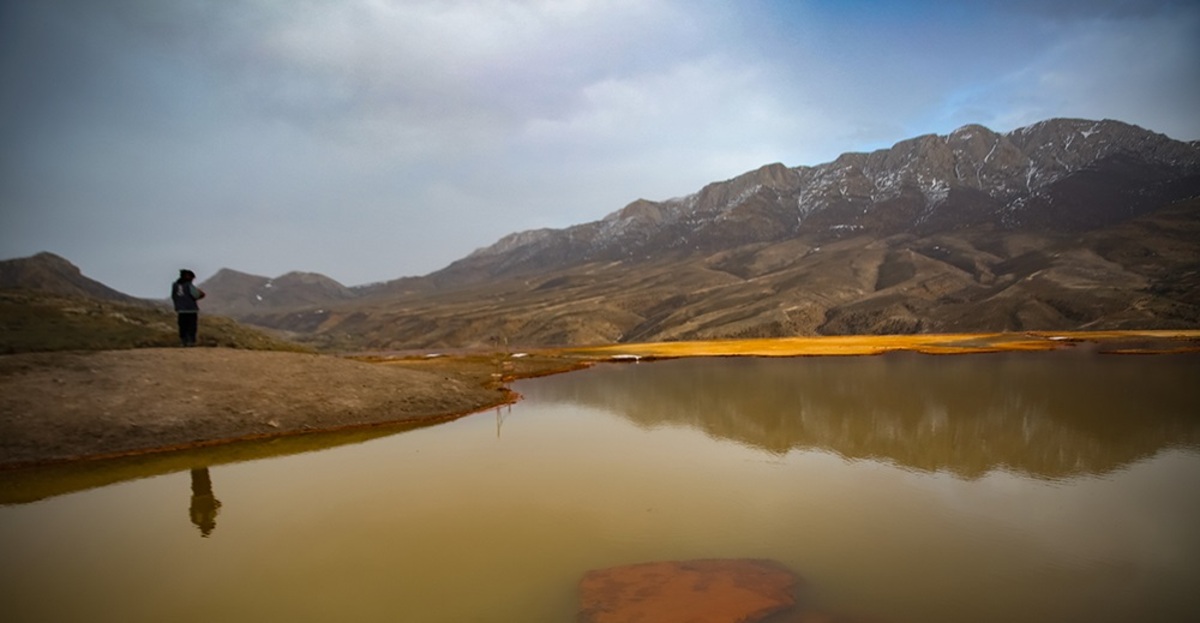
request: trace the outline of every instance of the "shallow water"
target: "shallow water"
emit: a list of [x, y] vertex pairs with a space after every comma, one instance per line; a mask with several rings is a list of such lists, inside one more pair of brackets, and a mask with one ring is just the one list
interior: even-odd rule
[[577, 581], [587, 569], [654, 560], [757, 557], [777, 559], [803, 576], [805, 607], [885, 621], [1186, 621], [1200, 605], [1200, 358], [1189, 355], [1122, 357], [1067, 353], [937, 357], [906, 354], [871, 357], [782, 359], [703, 359], [615, 365], [515, 384], [526, 399], [513, 407], [427, 428], [289, 456], [227, 463], [199, 453], [185, 470], [178, 455], [122, 468], [122, 483], [0, 507], [0, 621], [573, 621]]

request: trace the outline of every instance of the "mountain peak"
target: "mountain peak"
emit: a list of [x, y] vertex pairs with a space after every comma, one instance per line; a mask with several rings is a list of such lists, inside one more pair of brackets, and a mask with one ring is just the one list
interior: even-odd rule
[[266, 279], [266, 277], [244, 272], [229, 268], [223, 267], [218, 270], [210, 279], [250, 278], [259, 279]]
[[333, 279], [319, 273], [292, 271], [275, 278], [250, 274], [227, 268], [223, 268], [198, 286], [208, 294], [205, 300], [206, 308], [217, 313], [232, 314], [244, 314], [285, 307], [295, 307], [356, 298], [355, 292]]
[[956, 137], [963, 138], [969, 138], [969, 135], [976, 134], [993, 135], [996, 133], [985, 126], [978, 124], [966, 124], [952, 131], [948, 136], [952, 138]]
[[83, 296], [117, 302], [141, 302], [141, 300], [113, 289], [99, 282], [84, 276], [78, 267], [61, 256], [48, 252], [40, 252], [32, 256], [0, 261], [0, 288], [28, 289], [66, 296]]

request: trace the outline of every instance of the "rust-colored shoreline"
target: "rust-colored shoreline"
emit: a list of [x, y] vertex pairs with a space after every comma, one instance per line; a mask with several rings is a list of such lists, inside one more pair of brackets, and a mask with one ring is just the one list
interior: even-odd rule
[[[1200, 330], [1146, 330], [1142, 331], [1111, 331], [1065, 332], [1034, 331], [1018, 333], [975, 333], [869, 336], [826, 336], [692, 342], [668, 342], [603, 345], [580, 348], [567, 348], [549, 351], [601, 360], [650, 359], [708, 356], [742, 356], [779, 357], [876, 355], [896, 351], [907, 351], [938, 355], [1044, 351], [1066, 348], [1082, 343], [1095, 343], [1106, 353], [1168, 354], [1200, 351]], [[1125, 347], [1134, 342], [1139, 347]]]

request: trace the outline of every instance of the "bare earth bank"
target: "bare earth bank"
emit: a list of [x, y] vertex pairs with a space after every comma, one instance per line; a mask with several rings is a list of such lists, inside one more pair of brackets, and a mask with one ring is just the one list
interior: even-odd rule
[[511, 401], [512, 395], [502, 388], [490, 388], [479, 377], [441, 369], [421, 370], [318, 355], [216, 348], [158, 348], [115, 351], [37, 353], [0, 356], [0, 469], [28, 464], [127, 454], [321, 430], [325, 431], [405, 421], [448, 419]]

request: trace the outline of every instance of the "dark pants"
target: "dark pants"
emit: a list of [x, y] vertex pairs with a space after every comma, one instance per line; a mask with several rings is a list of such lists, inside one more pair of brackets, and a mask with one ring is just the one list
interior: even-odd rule
[[198, 327], [198, 313], [177, 313], [178, 319], [179, 333], [182, 346], [195, 346]]

